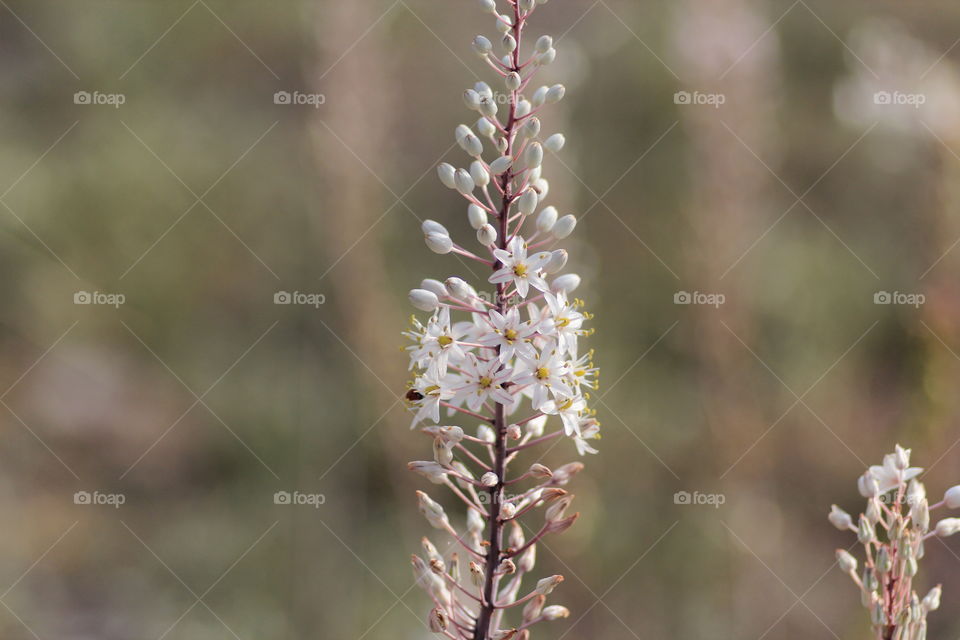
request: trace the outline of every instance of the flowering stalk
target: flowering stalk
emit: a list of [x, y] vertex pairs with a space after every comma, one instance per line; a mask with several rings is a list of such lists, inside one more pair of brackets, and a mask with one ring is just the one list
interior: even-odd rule
[[897, 445], [894, 453], [886, 455], [882, 465], [871, 466], [858, 480], [858, 491], [868, 500], [866, 511], [859, 515], [856, 524], [848, 513], [833, 504], [828, 520], [839, 529], [853, 531], [865, 549], [865, 566], [861, 575], [857, 573], [857, 560], [846, 550], [838, 549], [836, 553], [839, 566], [859, 587], [862, 605], [869, 610], [875, 640], [925, 640], [927, 631], [927, 614], [940, 606], [941, 588], [938, 584], [921, 600], [913, 589], [912, 582], [918, 571], [918, 562], [924, 555], [924, 542], [933, 536], [946, 537], [960, 531], [960, 518], [944, 518], [930, 531], [930, 512], [942, 507], [960, 509], [960, 484], [947, 490], [942, 501], [929, 506], [924, 485], [916, 479], [923, 469], [909, 466], [911, 451]]
[[[405, 397], [414, 415], [412, 425], [433, 438], [433, 461], [413, 461], [408, 466], [438, 485], [445, 485], [464, 508], [467, 520], [462, 530], [452, 524], [445, 508], [422, 491], [418, 492], [419, 508], [430, 524], [451, 537], [443, 552], [424, 537], [424, 557], [413, 555], [414, 575], [435, 604], [428, 619], [430, 630], [456, 640], [528, 640], [533, 624], [570, 615], [565, 606], [546, 606], [547, 595], [564, 579], [558, 575], [542, 578], [522, 596], [523, 579], [533, 570], [539, 540], [569, 528], [580, 514], [566, 515], [573, 498], [563, 487], [584, 466], [577, 461], [552, 470], [537, 462], [510, 477], [510, 465], [534, 449], [564, 435], [573, 439], [579, 454], [596, 453], [589, 441], [599, 437], [599, 424], [586, 404], [598, 378], [589, 353], [580, 354], [579, 338], [592, 333], [582, 327], [590, 315], [582, 311], [583, 302], [567, 297], [581, 282], [576, 274], [558, 275], [567, 263], [567, 252], [553, 245], [571, 234], [578, 220], [572, 215], [559, 216], [555, 207], [543, 205], [550, 186], [540, 174], [544, 151], [560, 152], [566, 139], [559, 132], [541, 139], [540, 110], [564, 97], [563, 85], [541, 86], [524, 98], [538, 69], [556, 59], [552, 38], [543, 35], [528, 49], [523, 42], [528, 19], [545, 0], [505, 0], [510, 10], [500, 15], [495, 0], [481, 0], [481, 6], [495, 17], [498, 44], [478, 35], [473, 50], [497, 73], [509, 97], [503, 114], [491, 86], [481, 81], [463, 94], [466, 105], [481, 116], [473, 126], [461, 125], [454, 130], [457, 143], [473, 159], [468, 169], [441, 163], [437, 174], [444, 185], [459, 192], [467, 202], [467, 219], [480, 246], [476, 251], [454, 242], [446, 227], [430, 219], [421, 225], [427, 246], [437, 254], [452, 253], [480, 262], [493, 270], [486, 282], [497, 287], [494, 295], [482, 293], [459, 277], [425, 280], [408, 295], [413, 306], [431, 314], [425, 325], [414, 317], [408, 350], [414, 378]], [[461, 425], [441, 425], [441, 413], [458, 418], [446, 422], [481, 423], [473, 437]], [[541, 510], [542, 524], [522, 527], [521, 518]]]

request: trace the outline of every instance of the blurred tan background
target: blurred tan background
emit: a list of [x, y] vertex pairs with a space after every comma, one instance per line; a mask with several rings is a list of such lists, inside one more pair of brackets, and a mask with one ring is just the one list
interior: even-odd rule
[[[426, 439], [411, 433], [399, 396], [407, 379], [400, 335], [410, 314], [405, 293], [423, 277], [447, 277], [461, 265], [424, 249], [417, 221], [431, 216], [465, 235], [463, 205], [432, 174], [439, 160], [463, 161], [451, 148], [455, 124], [473, 121], [460, 102], [462, 89], [488, 75], [467, 44], [494, 27], [471, 0], [239, 1], [1, 0], [0, 132], [0, 350], [0, 510], [0, 635], [5, 639], [425, 638], [426, 598], [413, 587], [407, 559], [428, 527], [417, 514], [412, 491], [423, 486], [404, 463], [430, 455]], [[864, 638], [869, 630], [855, 590], [833, 566], [833, 548], [853, 542], [825, 522], [830, 503], [860, 509], [854, 479], [898, 442], [912, 447], [932, 495], [959, 481], [960, 225], [960, 7], [953, 3], [708, 0], [553, 0], [535, 15], [534, 29], [558, 39], [559, 58], [543, 79], [568, 85], [567, 99], [542, 117], [546, 130], [566, 133], [568, 148], [546, 163], [553, 204], [582, 218], [568, 249], [599, 332], [591, 341], [605, 376], [597, 400], [605, 437], [575, 487], [583, 516], [575, 528], [540, 552], [540, 571], [568, 576], [557, 597], [574, 615], [538, 632], [541, 638]], [[944, 608], [931, 617], [930, 639], [960, 637], [960, 545], [930, 543], [919, 586], [944, 582]], [[723, 495], [721, 507], [675, 504], [681, 491]], [[723, 305], [674, 304], [680, 292], [723, 295]], [[316, 304], [274, 304], [277, 292], [313, 294]], [[577, 453], [567, 442], [549, 452], [548, 464], [566, 463]], [[323, 504], [274, 504], [277, 491], [312, 499]]]

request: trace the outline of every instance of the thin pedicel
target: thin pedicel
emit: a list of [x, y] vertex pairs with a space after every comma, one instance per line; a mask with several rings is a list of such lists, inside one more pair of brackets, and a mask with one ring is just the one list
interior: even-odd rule
[[946, 491], [942, 500], [932, 505], [928, 501], [924, 485], [916, 479], [922, 472], [922, 468], [909, 466], [911, 450], [896, 445], [895, 452], [884, 457], [883, 464], [871, 466], [858, 480], [859, 493], [868, 500], [866, 509], [855, 522], [848, 513], [833, 504], [828, 520], [839, 529], [853, 531], [864, 548], [865, 565], [861, 574], [857, 573], [858, 561], [847, 551], [839, 548], [836, 553], [838, 564], [842, 571], [850, 576], [861, 592], [861, 602], [869, 613], [875, 640], [925, 640], [927, 632], [927, 614], [940, 606], [941, 588], [938, 584], [921, 599], [913, 589], [912, 582], [918, 572], [919, 562], [925, 555], [925, 541], [935, 536], [948, 537], [960, 531], [960, 518], [943, 518], [930, 530], [930, 512], [943, 507], [953, 509], [960, 508], [960, 484]]
[[[467, 199], [467, 220], [479, 245], [475, 251], [455, 242], [444, 225], [429, 219], [421, 225], [428, 248], [439, 254], [455, 254], [486, 264], [495, 293], [479, 292], [462, 278], [426, 279], [408, 295], [414, 307], [431, 314], [425, 324], [413, 317], [408, 350], [413, 378], [405, 397], [414, 416], [412, 424], [433, 439], [433, 460], [411, 462], [408, 468], [449, 489], [466, 514], [464, 527], [454, 526], [446, 509], [424, 492], [418, 490], [419, 509], [431, 525], [450, 536], [440, 548], [424, 537], [422, 555], [413, 555], [414, 576], [434, 603], [427, 622], [432, 631], [455, 640], [528, 640], [533, 624], [569, 616], [566, 607], [546, 604], [547, 597], [564, 579], [558, 575], [541, 578], [521, 596], [524, 578], [534, 569], [537, 544], [543, 537], [569, 529], [580, 514], [566, 515], [574, 496], [563, 488], [584, 466], [576, 461], [552, 470], [536, 461], [510, 477], [510, 464], [565, 435], [571, 438], [580, 454], [596, 453], [590, 442], [599, 437], [599, 423], [587, 405], [598, 374], [591, 361], [593, 352], [581, 353], [579, 339], [593, 332], [582, 327], [591, 316], [583, 311], [583, 302], [568, 296], [581, 282], [575, 273], [559, 275], [567, 263], [567, 252], [554, 246], [573, 232], [577, 219], [544, 205], [550, 186], [540, 173], [545, 150], [558, 153], [566, 143], [563, 134], [541, 135], [540, 111], [563, 98], [563, 85], [531, 87], [537, 69], [554, 61], [556, 53], [551, 36], [540, 36], [532, 47], [524, 47], [528, 19], [545, 0], [507, 0], [508, 12], [500, 15], [495, 0], [482, 0], [481, 7], [495, 17], [497, 43], [478, 35], [472, 43], [475, 51], [499, 77], [508, 99], [500, 101], [490, 86], [481, 81], [463, 94], [466, 106], [480, 116], [473, 126], [459, 125], [454, 132], [458, 144], [472, 159], [468, 169], [444, 163], [437, 168], [441, 182]], [[454, 425], [441, 425], [441, 412], [456, 419]], [[477, 425], [475, 435], [469, 435], [463, 425]]]

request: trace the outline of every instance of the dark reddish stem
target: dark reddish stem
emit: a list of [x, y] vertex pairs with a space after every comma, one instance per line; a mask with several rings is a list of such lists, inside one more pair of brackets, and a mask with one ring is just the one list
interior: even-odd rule
[[[499, 511], [503, 496], [507, 454], [506, 427], [504, 405], [496, 403], [493, 427], [496, 437], [494, 444], [494, 472], [499, 480], [495, 486], [488, 489], [491, 508], [485, 564], [485, 576], [482, 594], [482, 603], [474, 631], [473, 640], [488, 640], [494, 612], [498, 579], [496, 572], [501, 559], [501, 551], [503, 524], [499, 517]], [[514, 196], [512, 186], [514, 171], [512, 167], [503, 174], [501, 185], [502, 199], [499, 213], [497, 246], [505, 250], [508, 238], [510, 207]], [[514, 90], [511, 94], [509, 113], [504, 135], [507, 142], [506, 155], [512, 155], [516, 121], [516, 106], [520, 93]], [[516, 45], [512, 55], [512, 72], [520, 68], [520, 44], [523, 23], [518, 5], [514, 4], [514, 17], [512, 30]], [[497, 284], [497, 311], [504, 312], [507, 306], [505, 294], [507, 284]], [[499, 261], [493, 267], [495, 271], [503, 266]]]

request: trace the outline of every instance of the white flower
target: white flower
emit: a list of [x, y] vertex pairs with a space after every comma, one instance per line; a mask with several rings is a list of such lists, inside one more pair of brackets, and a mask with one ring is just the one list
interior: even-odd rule
[[489, 283], [498, 284], [512, 282], [521, 297], [527, 297], [530, 286], [545, 292], [549, 291], [549, 287], [540, 273], [541, 269], [549, 262], [551, 256], [550, 252], [541, 252], [528, 257], [526, 244], [521, 237], [515, 236], [511, 240], [507, 250], [495, 249], [492, 254], [503, 264], [502, 268], [494, 272], [488, 279]]
[[511, 307], [504, 314], [494, 310], [490, 310], [489, 319], [492, 329], [479, 338], [478, 342], [484, 346], [500, 348], [499, 357], [501, 362], [507, 362], [517, 355], [529, 358], [535, 357], [536, 353], [531, 340], [537, 333], [537, 324], [523, 322], [518, 307]]
[[556, 338], [561, 351], [568, 352], [574, 360], [577, 356], [577, 336], [581, 334], [585, 316], [569, 303], [565, 292], [561, 291], [554, 294], [546, 293], [545, 297], [550, 313]]
[[579, 454], [582, 456], [588, 453], [597, 455], [598, 451], [589, 444], [587, 440], [600, 438], [600, 426], [598, 421], [592, 417], [581, 417], [579, 424], [579, 435], [574, 435], [574, 441]]
[[464, 357], [464, 352], [458, 342], [465, 332], [461, 322], [451, 327], [449, 307], [441, 307], [435, 313], [421, 333], [407, 335], [416, 335], [417, 344], [409, 347], [411, 361], [410, 366], [411, 370], [415, 366], [425, 369], [433, 366], [442, 374], [446, 373], [449, 362], [457, 363], [462, 361]]
[[438, 424], [440, 420], [440, 401], [452, 399], [453, 393], [449, 387], [447, 376], [432, 368], [416, 378], [413, 385], [406, 395], [407, 400], [418, 409], [411, 424], [412, 429], [421, 421], [428, 418]]
[[566, 398], [574, 394], [566, 379], [570, 369], [569, 364], [561, 358], [554, 343], [546, 346], [536, 358], [527, 360], [525, 364], [528, 370], [517, 378], [516, 383], [522, 385], [532, 385], [532, 404], [534, 409], [539, 410], [549, 400], [550, 396]]
[[473, 411], [477, 411], [488, 399], [503, 404], [510, 404], [514, 401], [512, 395], [504, 389], [502, 385], [510, 380], [511, 370], [506, 368], [502, 369], [500, 361], [494, 357], [485, 362], [479, 359], [471, 352], [466, 358], [460, 371], [460, 383], [454, 388], [453, 404], [459, 404], [465, 401], [468, 407]]
[[831, 505], [831, 510], [828, 516], [828, 520], [839, 530], [848, 530], [852, 525], [852, 519], [850, 515], [835, 505]]
[[559, 415], [563, 425], [566, 436], [580, 436], [580, 421], [582, 412], [586, 409], [586, 403], [582, 397], [578, 396], [573, 396], [559, 400], [549, 400], [545, 402], [540, 406], [540, 410], [544, 413], [550, 415]]
[[876, 480], [880, 495], [899, 487], [920, 474], [924, 469], [917, 467], [908, 467], [909, 461], [909, 451], [898, 448], [898, 452], [885, 455], [883, 465], [874, 465], [862, 476], [860, 485], [861, 493], [867, 497], [873, 497], [864, 493], [865, 488], [869, 491], [869, 484], [871, 479]]

